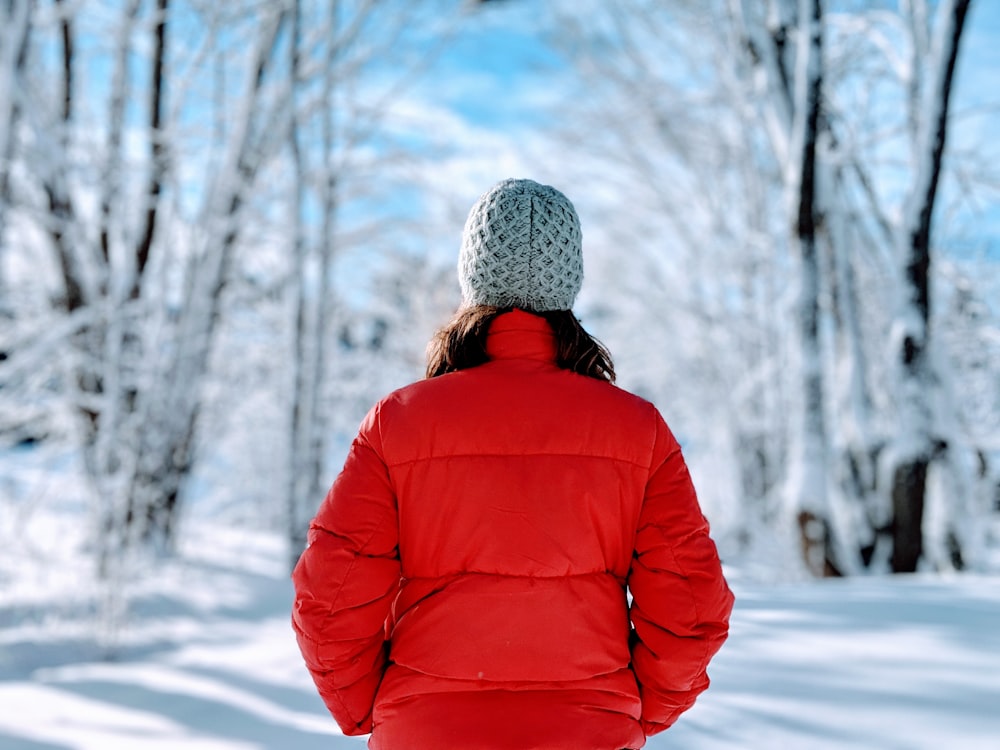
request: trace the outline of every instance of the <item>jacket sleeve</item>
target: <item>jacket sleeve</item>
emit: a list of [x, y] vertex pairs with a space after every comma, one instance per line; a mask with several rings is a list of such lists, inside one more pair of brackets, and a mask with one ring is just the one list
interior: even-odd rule
[[694, 701], [709, 685], [706, 667], [727, 637], [729, 617], [734, 599], [723, 576], [716, 548], [709, 535], [709, 526], [702, 513], [678, 443], [657, 412], [657, 432], [650, 475], [640, 516], [628, 584], [633, 597], [629, 615], [633, 625], [632, 666], [639, 684], [642, 703], [642, 727], [648, 737], [669, 728]]
[[367, 416], [350, 449], [342, 469], [309, 527], [308, 544], [292, 574], [295, 592], [292, 622], [303, 657], [325, 704], [345, 734], [356, 735], [371, 732], [374, 697], [388, 661], [384, 626], [399, 585], [398, 527], [396, 501], [385, 463], [380, 454], [377, 406]]

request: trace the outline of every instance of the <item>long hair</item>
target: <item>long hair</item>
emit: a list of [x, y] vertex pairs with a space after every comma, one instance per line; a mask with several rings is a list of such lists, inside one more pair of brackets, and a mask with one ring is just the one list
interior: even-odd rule
[[[514, 308], [474, 305], [461, 308], [449, 323], [437, 331], [428, 346], [426, 376], [430, 378], [484, 364], [489, 360], [486, 348], [487, 335], [494, 318]], [[586, 331], [571, 311], [546, 311], [533, 314], [543, 317], [549, 324], [556, 339], [556, 364], [561, 368], [611, 383], [616, 379], [611, 355], [606, 348]]]

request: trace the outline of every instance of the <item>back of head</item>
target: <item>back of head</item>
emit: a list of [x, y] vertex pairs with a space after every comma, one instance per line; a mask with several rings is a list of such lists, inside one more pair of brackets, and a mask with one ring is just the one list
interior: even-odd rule
[[525, 179], [506, 179], [497, 184], [480, 197], [470, 211], [464, 230], [458, 266], [459, 278], [465, 306], [484, 305], [498, 307], [515, 307], [531, 312], [571, 309], [583, 281], [582, 235], [578, 216], [571, 202], [555, 188]]
[[428, 378], [480, 365], [488, 361], [487, 340], [494, 317], [516, 308], [544, 317], [551, 327], [556, 342], [556, 363], [559, 367], [612, 383], [616, 377], [608, 350], [585, 331], [571, 310], [583, 281], [582, 236], [578, 215], [569, 199], [557, 189], [526, 179], [506, 179], [493, 186], [474, 203], [465, 225], [457, 270], [464, 302], [453, 320], [436, 334], [428, 348]]

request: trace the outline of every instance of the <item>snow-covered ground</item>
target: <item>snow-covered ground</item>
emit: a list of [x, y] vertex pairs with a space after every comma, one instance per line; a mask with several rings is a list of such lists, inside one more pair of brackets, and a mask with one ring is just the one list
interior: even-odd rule
[[[180, 555], [148, 571], [127, 588], [128, 616], [120, 629], [100, 620], [96, 591], [77, 543], [83, 537], [75, 514], [15, 514], [10, 506], [0, 511], [0, 746], [4, 750], [92, 749], [97, 750], [211, 750], [364, 748], [362, 740], [342, 738], [321, 704], [302, 665], [287, 621], [291, 589], [284, 571], [285, 551], [278, 535], [242, 531], [206, 521], [190, 523]], [[885, 750], [1000, 749], [1000, 576], [910, 577], [771, 584], [748, 582], [734, 569], [730, 575], [738, 597], [730, 640], [710, 669], [715, 684], [674, 728], [646, 745], [663, 750], [863, 748]]]

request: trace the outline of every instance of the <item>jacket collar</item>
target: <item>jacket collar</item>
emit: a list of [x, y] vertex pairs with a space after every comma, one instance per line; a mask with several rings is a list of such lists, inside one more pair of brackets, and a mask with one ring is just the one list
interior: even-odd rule
[[492, 323], [487, 338], [486, 348], [489, 359], [527, 359], [554, 362], [556, 357], [556, 348], [555, 335], [545, 318], [517, 309], [499, 315]]

